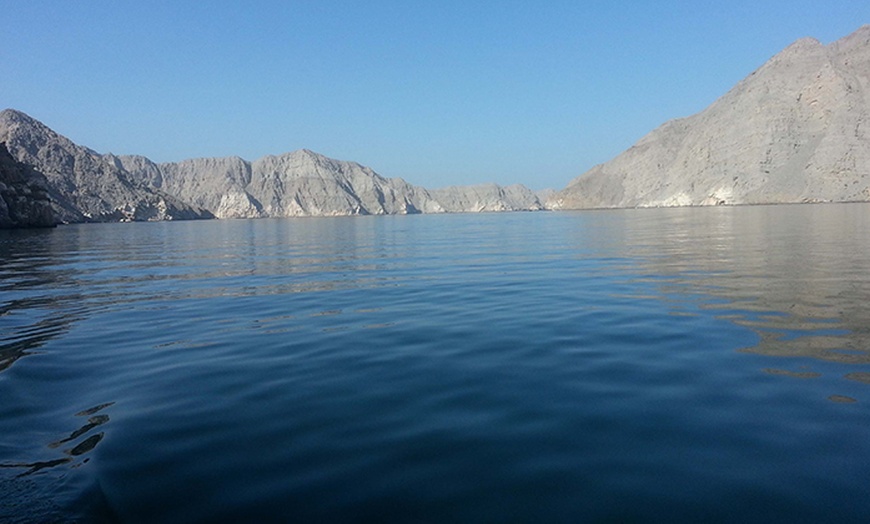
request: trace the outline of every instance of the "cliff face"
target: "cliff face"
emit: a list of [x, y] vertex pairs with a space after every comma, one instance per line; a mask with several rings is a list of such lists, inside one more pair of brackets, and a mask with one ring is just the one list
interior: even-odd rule
[[306, 150], [301, 150], [283, 155], [262, 157], [252, 163], [237, 157], [191, 159], [176, 163], [154, 164], [141, 157], [120, 157], [122, 164], [137, 177], [184, 200], [209, 209], [219, 218], [239, 218], [410, 213], [437, 210], [415, 196], [415, 188], [399, 180], [384, 179], [369, 169], [354, 163], [336, 161]]
[[445, 211], [452, 212], [483, 212], [539, 210], [545, 209], [542, 202], [534, 192], [522, 185], [515, 185], [503, 187], [493, 184], [485, 184], [472, 186], [453, 186], [429, 191], [431, 195], [439, 202]]
[[37, 170], [45, 175], [48, 193], [57, 218], [62, 222], [193, 219], [213, 217], [210, 212], [191, 206], [163, 192], [136, 181], [112, 156], [105, 156], [76, 144], [23, 113], [12, 110], [5, 110], [0, 113], [0, 142], [5, 142], [9, 152], [16, 160]]
[[251, 162], [237, 157], [192, 159], [174, 163], [156, 164], [144, 156], [100, 154], [76, 144], [21, 112], [7, 109], [0, 113], [0, 140], [8, 141], [10, 153], [18, 160], [45, 173], [49, 195], [59, 220], [65, 222], [213, 218], [239, 218], [397, 214], [524, 210], [542, 210], [541, 200], [524, 186], [499, 187], [495, 185], [454, 187], [433, 191], [409, 184], [400, 178], [388, 179], [357, 163], [334, 160], [305, 149], [276, 156], [270, 155]]
[[812, 39], [801, 39], [782, 51], [698, 115], [665, 123], [620, 155], [578, 177], [549, 200], [549, 206], [556, 209], [852, 201], [870, 201], [870, 26], [864, 26], [852, 35], [826, 46]]
[[264, 216], [261, 205], [245, 192], [245, 188], [251, 181], [251, 167], [249, 163], [237, 157], [198, 159], [186, 160], [178, 163], [156, 164], [142, 156], [122, 156], [117, 159], [132, 175], [135, 179], [173, 195], [184, 201], [208, 210], [219, 218], [255, 218]]
[[541, 202], [531, 191], [522, 186], [501, 187], [494, 184], [482, 186], [458, 186], [431, 191], [398, 178], [390, 179], [382, 177], [371, 169], [354, 162], [338, 161], [304, 149], [285, 154], [266, 156], [252, 162], [237, 157], [192, 159], [176, 163], [155, 164], [143, 157], [128, 156], [116, 157], [122, 166], [137, 179], [194, 204], [210, 210], [219, 218], [369, 215], [525, 210], [543, 210]]
[[370, 169], [355, 163], [333, 160], [307, 150], [300, 150], [285, 155], [264, 157], [252, 163], [252, 177], [250, 189], [255, 198], [263, 203], [265, 211], [271, 216], [291, 216], [353, 214], [405, 214], [441, 212], [440, 206], [431, 199], [426, 191], [411, 185], [400, 179], [385, 179]]
[[0, 228], [53, 227], [56, 223], [54, 214], [48, 194], [45, 177], [28, 166], [17, 162], [9, 153], [4, 143], [0, 143]]

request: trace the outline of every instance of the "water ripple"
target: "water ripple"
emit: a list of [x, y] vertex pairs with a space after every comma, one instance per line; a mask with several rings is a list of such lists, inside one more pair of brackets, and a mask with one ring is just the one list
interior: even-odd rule
[[870, 246], [868, 205], [556, 213], [67, 226], [50, 232], [0, 232], [0, 513], [1, 519], [149, 522], [314, 520], [318, 521], [745, 520], [766, 512], [786, 520], [856, 520], [870, 513], [864, 487], [869, 468], [856, 458], [870, 453], [870, 378]]

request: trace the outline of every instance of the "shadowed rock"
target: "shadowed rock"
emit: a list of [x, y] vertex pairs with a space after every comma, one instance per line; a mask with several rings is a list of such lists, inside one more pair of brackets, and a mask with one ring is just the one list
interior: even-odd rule
[[44, 176], [26, 165], [16, 161], [9, 153], [4, 143], [0, 143], [0, 228], [51, 227], [55, 225], [56, 221], [48, 194], [47, 184]]
[[44, 174], [48, 192], [57, 218], [62, 222], [158, 220], [214, 218], [210, 212], [189, 205], [170, 195], [137, 181], [110, 155], [102, 155], [72, 142], [24, 113], [8, 109], [0, 112], [0, 142], [5, 142], [12, 157]]

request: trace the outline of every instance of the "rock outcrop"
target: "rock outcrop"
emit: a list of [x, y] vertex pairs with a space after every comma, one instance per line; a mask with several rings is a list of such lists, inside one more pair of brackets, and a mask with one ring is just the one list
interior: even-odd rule
[[47, 184], [44, 176], [26, 165], [16, 161], [9, 153], [4, 143], [0, 143], [0, 228], [53, 227], [56, 221], [48, 194]]
[[698, 115], [665, 123], [620, 155], [573, 180], [566, 188], [549, 199], [548, 207], [560, 209], [785, 203], [870, 200], [870, 26], [865, 26], [851, 35], [826, 46], [813, 39], [801, 39], [782, 51]]
[[62, 222], [195, 219], [213, 217], [211, 213], [203, 209], [193, 207], [168, 194], [136, 181], [113, 157], [101, 155], [87, 148], [77, 145], [24, 113], [12, 110], [5, 110], [0, 113], [0, 142], [5, 142], [9, 152], [16, 160], [33, 168], [45, 175], [48, 193], [57, 219]]

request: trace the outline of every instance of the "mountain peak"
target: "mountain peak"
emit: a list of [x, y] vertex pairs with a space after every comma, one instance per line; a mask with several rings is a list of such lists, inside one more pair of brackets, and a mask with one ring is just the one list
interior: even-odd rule
[[306, 148], [302, 148], [294, 151], [288, 154], [291, 158], [301, 159], [305, 159], [317, 162], [323, 162], [325, 161], [336, 162], [336, 160]]
[[23, 112], [12, 108], [8, 108], [0, 111], [0, 121], [7, 125], [11, 124], [26, 125], [29, 127], [36, 127], [47, 128], [46, 126], [34, 118]]
[[818, 39], [811, 37], [804, 37], [795, 41], [779, 53], [779, 55], [804, 54], [826, 48]]
[[870, 48], [870, 24], [866, 24], [851, 34], [836, 41], [831, 44], [831, 47], [841, 52], [855, 50], [864, 48], [865, 49]]
[[664, 124], [620, 155], [573, 180], [553, 199], [557, 208], [653, 207], [703, 205], [859, 201], [870, 201], [870, 181], [864, 176], [870, 163], [870, 136], [861, 131], [863, 123], [870, 118], [870, 99], [862, 88], [870, 67], [870, 24], [826, 47], [814, 38], [801, 38], [780, 52], [706, 109], [682, 121], [682, 126]]

